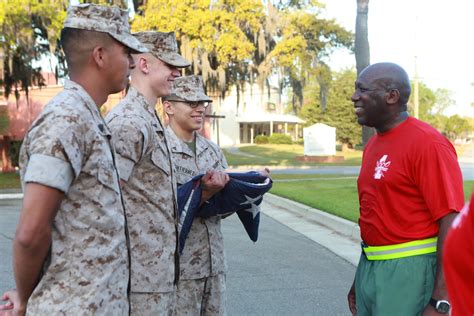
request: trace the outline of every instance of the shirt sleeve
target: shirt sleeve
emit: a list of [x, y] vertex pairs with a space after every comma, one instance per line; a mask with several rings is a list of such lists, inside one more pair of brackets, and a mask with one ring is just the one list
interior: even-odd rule
[[66, 193], [69, 189], [73, 180], [81, 173], [84, 146], [81, 128], [81, 121], [77, 114], [59, 115], [50, 114], [45, 116], [39, 124], [33, 127], [28, 136], [27, 147], [21, 150], [25, 152], [27, 159], [26, 168], [23, 178], [24, 183], [34, 182], [58, 189]]
[[430, 210], [435, 221], [454, 211], [458, 212], [462, 209], [464, 202], [464, 197], [462, 175], [455, 150], [451, 144], [447, 142], [434, 141], [423, 149], [418, 160], [415, 176], [415, 180], [419, 187], [427, 206]]
[[74, 178], [74, 173], [69, 163], [61, 159], [43, 154], [33, 154], [30, 158], [26, 172], [24, 176], [24, 182], [27, 183], [31, 182], [38, 183], [58, 189], [64, 192], [67, 192]]
[[112, 133], [112, 139], [117, 155], [117, 166], [121, 180], [128, 181], [134, 167], [143, 157], [145, 145], [148, 133], [140, 127], [140, 125], [136, 118], [130, 117], [115, 117], [108, 125]]
[[221, 163], [223, 167], [223, 168], [227, 169], [228, 168], [228, 164], [226, 160], [225, 156], [221, 148], [219, 148], [219, 151]]

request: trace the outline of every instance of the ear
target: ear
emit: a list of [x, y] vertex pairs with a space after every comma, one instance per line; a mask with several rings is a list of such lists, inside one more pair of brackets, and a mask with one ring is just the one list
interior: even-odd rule
[[150, 63], [146, 56], [142, 54], [138, 54], [140, 55], [137, 55], [135, 63], [140, 71], [145, 74], [149, 74], [150, 72]]
[[391, 89], [387, 92], [386, 93], [386, 103], [389, 104], [396, 104], [399, 102], [400, 96], [400, 91], [397, 89]]
[[166, 101], [162, 101], [162, 105], [165, 112], [168, 116], [172, 116], [174, 114], [174, 110], [172, 105], [171, 102], [164, 100]]
[[106, 60], [106, 52], [104, 47], [100, 46], [95, 46], [97, 47], [94, 47], [91, 54], [92, 54], [92, 58], [97, 66], [100, 68], [104, 68], [105, 66]]

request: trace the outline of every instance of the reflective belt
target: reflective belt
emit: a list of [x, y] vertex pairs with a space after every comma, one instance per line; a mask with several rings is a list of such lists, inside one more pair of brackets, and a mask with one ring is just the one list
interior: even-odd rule
[[432, 253], [436, 252], [437, 248], [437, 237], [436, 237], [408, 242], [399, 244], [382, 246], [368, 246], [362, 242], [362, 248], [368, 260], [386, 260], [395, 259], [419, 255]]

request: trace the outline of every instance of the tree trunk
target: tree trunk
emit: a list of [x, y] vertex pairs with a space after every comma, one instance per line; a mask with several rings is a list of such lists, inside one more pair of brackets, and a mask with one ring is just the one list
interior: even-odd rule
[[[368, 8], [369, 0], [357, 0], [357, 14], [356, 18], [355, 41], [355, 52], [357, 75], [365, 68], [370, 64], [370, 50], [368, 38]], [[374, 134], [374, 130], [371, 128], [366, 126], [362, 126], [362, 143], [364, 148], [370, 138]]]

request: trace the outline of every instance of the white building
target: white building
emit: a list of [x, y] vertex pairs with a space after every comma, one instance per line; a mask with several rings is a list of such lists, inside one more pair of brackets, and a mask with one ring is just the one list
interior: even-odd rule
[[302, 125], [304, 121], [293, 115], [283, 114], [282, 97], [279, 93], [277, 88], [271, 86], [270, 91], [265, 87], [263, 92], [255, 83], [251, 88], [250, 84], [247, 84], [244, 92], [240, 94], [240, 99], [237, 104], [237, 93], [235, 87], [232, 87], [223, 100], [219, 98], [213, 102], [212, 108], [209, 114], [224, 116], [223, 118], [211, 118], [210, 123], [210, 135], [212, 140], [218, 143], [223, 147], [233, 146], [239, 144], [253, 144], [254, 138], [258, 135], [264, 135], [269, 136], [274, 133], [278, 133], [290, 135], [294, 141], [302, 137]]

